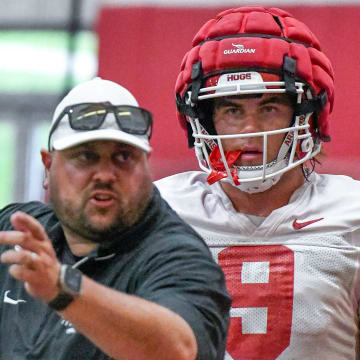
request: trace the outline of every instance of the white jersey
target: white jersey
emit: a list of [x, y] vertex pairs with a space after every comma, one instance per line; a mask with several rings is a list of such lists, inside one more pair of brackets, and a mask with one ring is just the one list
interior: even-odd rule
[[360, 359], [359, 339], [360, 253], [360, 182], [345, 176], [312, 174], [308, 182], [295, 191], [287, 205], [274, 211], [259, 225], [255, 225], [250, 216], [235, 211], [230, 200], [223, 191], [219, 183], [210, 186], [206, 181], [207, 174], [193, 171], [174, 175], [155, 182], [162, 195], [180, 216], [202, 235], [225, 273], [228, 289], [233, 298], [230, 327], [225, 360], [311, 360], [349, 360]]

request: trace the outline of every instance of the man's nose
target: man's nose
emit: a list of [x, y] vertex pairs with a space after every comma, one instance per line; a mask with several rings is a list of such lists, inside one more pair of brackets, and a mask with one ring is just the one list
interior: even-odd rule
[[94, 170], [94, 172], [93, 177], [95, 181], [100, 182], [114, 182], [117, 178], [117, 174], [118, 170], [116, 166], [110, 159], [105, 159], [107, 160], [103, 160], [99, 161]]
[[240, 133], [244, 134], [251, 133], [255, 133], [263, 130], [261, 128], [261, 123], [258, 118], [257, 114], [253, 113], [254, 112], [250, 112], [246, 114], [245, 115], [242, 122], [243, 127], [242, 125], [240, 132]]

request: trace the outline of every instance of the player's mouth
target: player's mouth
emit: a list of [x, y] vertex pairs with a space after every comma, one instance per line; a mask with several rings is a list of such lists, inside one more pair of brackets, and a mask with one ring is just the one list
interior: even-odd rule
[[247, 146], [249, 147], [245, 147], [241, 150], [241, 154], [239, 158], [238, 157], [237, 165], [244, 165], [242, 166], [251, 165], [258, 165], [262, 164], [263, 160], [263, 151], [258, 147], [253, 147]]

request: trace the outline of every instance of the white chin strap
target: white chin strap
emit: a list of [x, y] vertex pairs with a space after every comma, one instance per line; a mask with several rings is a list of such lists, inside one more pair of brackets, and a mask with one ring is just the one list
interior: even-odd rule
[[[279, 181], [283, 173], [261, 180], [252, 180], [248, 182], [241, 181], [240, 185], [232, 184], [236, 187], [242, 191], [252, 194], [266, 191], [274, 185]], [[238, 175], [240, 179], [251, 179], [261, 177], [263, 167], [253, 166], [249, 166], [245, 167], [238, 167]], [[276, 172], [283, 169], [287, 166], [288, 162], [286, 159], [279, 161], [275, 160], [267, 165], [266, 166], [268, 173]], [[228, 181], [226, 178], [224, 181]]]
[[236, 187], [242, 191], [252, 194], [263, 192], [269, 189], [274, 185], [280, 180], [281, 175], [277, 175], [277, 176], [265, 180], [261, 182], [262, 181], [255, 181], [247, 183], [243, 183], [237, 186]]

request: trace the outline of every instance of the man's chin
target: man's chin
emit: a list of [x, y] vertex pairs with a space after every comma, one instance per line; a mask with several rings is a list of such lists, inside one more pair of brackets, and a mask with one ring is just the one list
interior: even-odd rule
[[109, 229], [113, 229], [114, 227], [118, 226], [117, 223], [116, 219], [112, 217], [110, 218], [106, 217], [102, 217], [96, 216], [98, 217], [92, 217], [88, 218], [88, 227], [94, 231], [99, 233], [103, 232], [107, 232]]
[[114, 237], [115, 235], [124, 230], [124, 226], [117, 223], [105, 223], [89, 222], [85, 228], [83, 234], [87, 239], [95, 243], [101, 243], [110, 239]]

